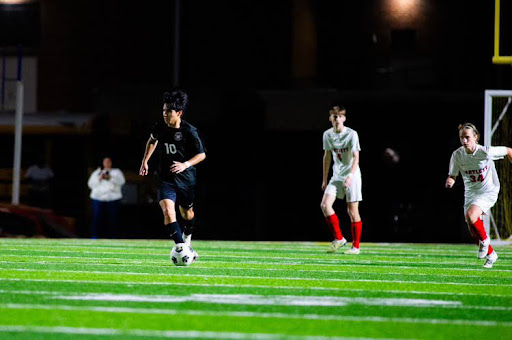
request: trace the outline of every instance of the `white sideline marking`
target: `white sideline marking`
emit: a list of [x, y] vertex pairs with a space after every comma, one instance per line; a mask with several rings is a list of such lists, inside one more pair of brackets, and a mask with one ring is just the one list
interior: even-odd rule
[[[135, 336], [150, 337], [173, 338], [189, 338], [212, 339], [247, 340], [272, 340], [281, 339], [304, 340], [351, 340], [353, 339], [370, 340], [370, 338], [328, 337], [329, 336], [297, 336], [273, 333], [272, 334], [256, 333], [223, 332], [205, 331], [168, 331], [133, 329], [121, 329], [70, 327], [54, 327], [32, 326], [0, 326], [0, 332], [15, 332], [20, 333], [31, 332], [35, 333], [64, 334], [98, 335], [99, 336]], [[405, 339], [379, 339], [382, 340], [407, 340]]]
[[[91, 251], [95, 248], [102, 250], [109, 250], [104, 247], [80, 247], [82, 248], [73, 247], [69, 250], [55, 249], [55, 247], [50, 245], [42, 246], [36, 249], [28, 250], [34, 252], [49, 252], [87, 254], [122, 255], [131, 255], [158, 256], [169, 251], [170, 248], [159, 251], [160, 248], [151, 249], [150, 253], [141, 250], [131, 248], [127, 249], [123, 248], [119, 249], [121, 251]], [[376, 257], [399, 257], [403, 259], [418, 259], [427, 256], [436, 255], [439, 253], [432, 250], [432, 254], [426, 253], [413, 253], [404, 251], [385, 253], [368, 249], [363, 254], [373, 255]], [[238, 248], [233, 248], [234, 253], [229, 252], [230, 249], [224, 250], [204, 250], [208, 253], [208, 256], [221, 257], [249, 258], [253, 259], [255, 255], [254, 253], [242, 250]], [[306, 253], [312, 255], [322, 255], [326, 261], [330, 255], [326, 255], [324, 250], [319, 249], [312, 251], [290, 250], [290, 256], [293, 253]], [[315, 260], [319, 260], [318, 256], [312, 257], [307, 257], [303, 256], [299, 257], [287, 256], [283, 254], [283, 256], [275, 257], [265, 256], [265, 258], [276, 259], [295, 259], [299, 260], [304, 259]], [[262, 252], [276, 250], [271, 248], [266, 249], [257, 247], [251, 250], [257, 250]], [[20, 251], [19, 248], [14, 247], [12, 248], [4, 248], [3, 251]], [[468, 256], [474, 255], [474, 251], [462, 250], [462, 252]], [[27, 248], [33, 248], [34, 244], [26, 244]], [[461, 250], [454, 252], [461, 255]], [[419, 249], [410, 249], [410, 251], [416, 251]], [[508, 254], [504, 250], [503, 254]], [[41, 249], [43, 248], [51, 248], [49, 249]], [[454, 263], [453, 260], [449, 263]]]
[[[383, 267], [397, 267], [398, 264], [416, 264], [433, 265], [425, 268], [435, 268], [440, 265], [459, 265], [470, 266], [474, 264], [465, 261], [440, 261], [436, 262], [428, 261], [404, 261], [403, 256], [399, 262], [376, 260], [363, 260], [356, 263], [346, 263], [340, 262], [344, 259], [348, 259], [348, 257], [327, 258], [323, 258], [319, 256], [315, 257], [265, 257], [266, 260], [272, 260], [279, 264], [286, 264], [291, 262], [292, 265], [328, 265], [353, 266], [360, 266], [366, 264], [378, 264]], [[212, 258], [212, 262], [225, 263], [232, 263], [232, 261], [218, 261], [219, 258], [230, 258], [243, 259], [245, 262], [255, 264], [268, 264], [268, 261], [255, 261], [253, 256], [243, 256], [219, 254], [211, 254], [201, 253], [201, 258]], [[79, 255], [85, 254], [108, 255], [137, 255], [152, 256], [164, 258], [168, 257], [168, 253], [155, 253], [151, 254], [129, 253], [95, 252], [60, 251], [64, 253], [73, 253]], [[100, 258], [103, 260], [114, 260], [121, 261], [126, 260], [133, 261], [133, 259], [113, 258]], [[452, 267], [443, 267], [443, 269], [453, 268], [454, 269], [465, 270], [464, 268]], [[496, 271], [512, 271], [508, 269], [499, 269]], [[417, 259], [417, 257], [409, 257], [406, 259]], [[421, 268], [411, 266], [404, 268]], [[310, 263], [304, 263], [304, 260], [311, 261]], [[96, 259], [93, 257], [87, 257], [87, 259]], [[501, 267], [511, 267], [502, 264]], [[473, 270], [476, 268], [467, 268], [467, 270]], [[17, 249], [11, 249], [13, 252]], [[39, 257], [45, 255], [36, 255]], [[69, 258], [76, 258], [74, 257], [66, 257]]]
[[[47, 279], [31, 279], [9, 278], [0, 278], [0, 281], [27, 282], [44, 282], [65, 283], [92, 284], [101, 285], [103, 284], [124, 285], [128, 287], [133, 287], [139, 285], [179, 286], [184, 283], [162, 282], [150, 282], [128, 281], [102, 281], [80, 280], [73, 280], [61, 279], [57, 280]], [[432, 291], [388, 290], [378, 290], [378, 292], [404, 294], [433, 295], [447, 295], [451, 296], [455, 295], [460, 296], [486, 296], [511, 298], [511, 295], [495, 294], [491, 292], [475, 293], [441, 292]], [[215, 284], [187, 283], [187, 286], [202, 287], [217, 287], [240, 288], [254, 288], [269, 289], [292, 290], [298, 290], [303, 291], [305, 287], [289, 286], [265, 285], [242, 284], [223, 284], [219, 283]], [[350, 288], [350, 289], [331, 287], [316, 287], [312, 286], [306, 288], [309, 290], [330, 291], [328, 290], [346, 292], [350, 291], [359, 292], [375, 292], [375, 290], [361, 289]]]
[[271, 296], [247, 294], [193, 294], [185, 296], [153, 295], [108, 294], [86, 294], [70, 296], [61, 296], [53, 297], [54, 299], [73, 300], [100, 301], [147, 302], [194, 302], [218, 304], [260, 305], [301, 306], [343, 306], [355, 304], [379, 306], [403, 306], [414, 307], [437, 306], [452, 306], [463, 305], [458, 301], [433, 300], [423, 299], [391, 298], [358, 298], [327, 296], [311, 296], [277, 295]]
[[[275, 251], [276, 249], [286, 251], [294, 251], [301, 252], [314, 251], [329, 245], [329, 242], [282, 242], [268, 243], [259, 241], [242, 243], [238, 242], [233, 242], [215, 243], [211, 241], [207, 241], [212, 247], [233, 250], [239, 249], [248, 250]], [[169, 247], [171, 240], [161, 240], [161, 244], [143, 243], [134, 242], [130, 243], [113, 242], [109, 239], [108, 242], [99, 243], [95, 242], [58, 243], [42, 242], [22, 242], [24, 241], [8, 242], [0, 241], [0, 244], [23, 247], [32, 247], [36, 245], [43, 248], [54, 247], [59, 247], [63, 248], [68, 247], [96, 248], [103, 249], [107, 248], [116, 249], [133, 248], [150, 249], [156, 250]], [[429, 253], [438, 254], [440, 250], [444, 253], [450, 253], [459, 254], [462, 252], [473, 253], [473, 249], [450, 249], [445, 247], [441, 249], [436, 249], [428, 248], [428, 245], [416, 247], [412, 244], [389, 243], [367, 244], [363, 243], [363, 247], [369, 251], [375, 252], [377, 251], [382, 252], [413, 251], [418, 254]], [[501, 251], [508, 254], [506, 245]]]
[[[450, 304], [446, 305], [421, 305], [422, 308], [429, 307], [435, 307], [450, 308], [463, 309], [486, 310], [508, 311], [512, 311], [512, 307], [498, 306], [463, 305], [458, 301], [450, 302], [446, 300], [442, 300]], [[11, 294], [38, 295], [61, 295], [65, 298], [69, 291], [39, 291], [17, 290], [0, 290], [0, 294], [6, 294], [13, 295]], [[378, 292], [389, 293], [414, 294], [425, 295], [425, 292], [410, 292], [388, 291], [380, 291]], [[98, 295], [104, 293], [89, 293], [91, 294], [82, 293], [82, 295], [77, 296], [90, 295]], [[141, 295], [141, 297], [157, 297], [160, 295]], [[446, 293], [436, 293], [436, 295], [447, 295], [451, 296], [454, 294]], [[368, 291], [366, 290], [345, 290], [348, 291]], [[169, 298], [170, 296], [164, 294], [163, 298]], [[342, 297], [332, 296], [331, 298], [337, 299]], [[369, 298], [372, 299], [389, 299], [387, 298]], [[468, 294], [455, 294], [458, 295], [470, 295]], [[319, 296], [322, 298], [326, 298], [326, 296]], [[436, 301], [434, 300], [430, 300], [426, 299], [426, 301]], [[159, 302], [169, 302], [167, 301], [156, 301]], [[111, 300], [114, 301], [122, 301], [120, 300]], [[303, 296], [299, 296], [299, 298], [303, 298]], [[317, 296], [313, 296], [310, 298], [314, 298]], [[400, 299], [407, 299], [405, 298], [397, 298]], [[281, 287], [275, 287], [279, 289]], [[414, 298], [409, 300], [415, 300]], [[135, 301], [134, 299], [129, 301]], [[211, 302], [210, 300], [205, 302]], [[174, 300], [170, 302], [175, 302]]]
[[[45, 265], [52, 264], [62, 265], [99, 266], [147, 268], [154, 268], [154, 266], [140, 261], [131, 264], [121, 263], [95, 263], [69, 262], [55, 261], [51, 262], [43, 261], [24, 262], [12, 261], [0, 261], [0, 263], [17, 264], [41, 264]], [[203, 266], [197, 262], [193, 267], [197, 269], [215, 270], [219, 269], [228, 270], [252, 270], [276, 272], [283, 271], [294, 271], [299, 270], [302, 272], [313, 272], [321, 274], [326, 273], [346, 273], [346, 270], [335, 270], [327, 269], [323, 270], [303, 268], [259, 268], [237, 267], [230, 266], [228, 267], [217, 267]], [[376, 275], [403, 276], [431, 276], [435, 274], [415, 273], [374, 272], [366, 271], [355, 271], [359, 274]], [[457, 275], [453, 274], [440, 274], [436, 273], [435, 277], [470, 278], [481, 279], [481, 276], [462, 274]], [[3, 269], [22, 270], [32, 270], [29, 268], [5, 268]], [[169, 265], [168, 261], [157, 263], [153, 264], [163, 265]], [[395, 268], [411, 269], [411, 267], [407, 267], [389, 266]], [[482, 269], [466, 269], [467, 270], [480, 271], [481, 273]], [[512, 277], [501, 277], [507, 279], [512, 279]], [[452, 268], [455, 270], [459, 270], [459, 268]], [[159, 274], [157, 273], [146, 273], [149, 274]], [[116, 272], [108, 272], [111, 273], [118, 273]], [[355, 265], [350, 266], [357, 267]], [[448, 268], [442, 268], [445, 270]]]
[[[150, 273], [128, 272], [91, 271], [65, 270], [54, 270], [44, 269], [40, 270], [36, 269], [25, 269], [11, 268], [10, 271], [29, 272], [37, 272], [68, 273], [117, 275], [122, 276], [130, 275], [139, 276], [179, 277], [215, 278], [246, 279], [282, 280], [300, 281], [339, 282], [365, 282], [388, 283], [415, 284], [445, 285], [464, 286], [488, 286], [493, 287], [498, 286], [502, 287], [511, 286], [506, 284], [484, 283], [445, 282], [423, 281], [418, 281], [370, 279], [344, 279], [322, 278], [294, 277], [278, 277], [256, 276], [225, 275], [170, 273]], [[182, 268], [186, 271], [186, 266]]]
[[[143, 285], [178, 286], [184, 284], [180, 282], [176, 283], [172, 282], [152, 282], [130, 281], [97, 281], [87, 280], [49, 279], [31, 279], [9, 278], [0, 278], [0, 281], [27, 282], [44, 282], [65, 283], [88, 284], [103, 285], [101, 284], [118, 285], [124, 285], [128, 287], [134, 287], [138, 285]], [[441, 292], [431, 291], [397, 290], [378, 290], [378, 292], [403, 294], [434, 295], [442, 295], [473, 296], [489, 296], [510, 298], [512, 295], [496, 294], [490, 292], [476, 293]], [[278, 289], [283, 290], [304, 290], [304, 287], [290, 286], [265, 285], [243, 284], [229, 284], [217, 283], [213, 284], [197, 283], [187, 283], [187, 286], [202, 287], [217, 287], [240, 288]], [[348, 292], [348, 291], [361, 292], [375, 292], [375, 290], [349, 288], [351, 289], [332, 287], [319, 287], [311, 286], [306, 288], [310, 290], [328, 291], [330, 290]]]
[[[393, 264], [392, 262], [376, 261], [367, 261], [359, 263], [333, 262], [332, 264], [318, 263], [311, 263], [284, 261], [279, 261], [274, 263], [275, 265], [286, 266], [292, 266], [296, 265], [307, 266], [316, 266], [348, 267], [361, 268], [366, 263], [380, 263], [378, 267], [388, 267], [404, 269], [440, 269], [437, 267], [418, 267]], [[168, 260], [151, 261], [127, 259], [123, 258], [111, 258], [89, 257], [84, 259], [92, 261], [99, 260], [98, 265], [117, 266], [129, 266], [130, 264], [157, 265], [162, 266], [170, 263]], [[72, 262], [60, 261], [42, 262], [47, 264], [52, 263], [91, 265], [82, 258], [70, 256], [36, 255], [37, 258], [66, 259], [77, 259], [81, 261]], [[473, 271], [478, 272], [482, 272], [483, 268], [471, 268], [449, 267], [443, 266], [443, 270]], [[247, 264], [261, 264], [268, 265], [268, 263], [263, 261], [243, 261]], [[233, 264], [233, 261], [221, 261], [214, 259], [208, 262], [223, 263]], [[217, 269], [222, 267], [213, 267], [201, 266], [196, 264], [194, 268]], [[439, 262], [421, 262], [421, 264], [433, 264], [437, 265], [445, 263]], [[18, 261], [0, 261], [0, 263], [21, 263]], [[499, 269], [498, 272], [512, 272], [510, 269]], [[19, 255], [2, 255], [6, 257], [24, 257]], [[252, 269], [244, 267], [242, 268], [228, 267], [232, 269]], [[109, 263], [106, 261], [118, 261], [123, 263]], [[33, 256], [26, 256], [30, 259], [33, 259]], [[452, 262], [445, 262], [447, 264], [455, 264]], [[40, 263], [38, 262], [25, 262], [28, 263]], [[285, 270], [292, 270], [295, 268], [290, 268]], [[419, 273], [417, 275], [429, 275]], [[469, 265], [469, 263], [458, 263]], [[204, 257], [210, 257], [205, 254]], [[270, 269], [261, 269], [265, 271]], [[302, 270], [310, 270], [308, 269], [301, 269]]]
[[[123, 247], [117, 251], [91, 251], [91, 249], [96, 249], [107, 250], [114, 247], [104, 247], [84, 246], [82, 247], [70, 246], [71, 250], [60, 250], [51, 245], [36, 245], [40, 247], [36, 249], [29, 249], [29, 251], [42, 252], [74, 253], [83, 254], [103, 254], [126, 255], [136, 255], [157, 256], [162, 254], [168, 252], [171, 247], [166, 247], [150, 249], [152, 252], [144, 252], [142, 249]], [[399, 252], [395, 251], [388, 253], [384, 253], [368, 249], [363, 254], [369, 254], [381, 257], [405, 257], [411, 259], [416, 259], [432, 255], [427, 253], [417, 253], [418, 249], [411, 248], [406, 250], [410, 250], [411, 252], [401, 251]], [[211, 256], [220, 257], [218, 256], [233, 257], [254, 258], [255, 254], [236, 247], [234, 248], [226, 248], [226, 250], [206, 250]], [[290, 252], [302, 252], [314, 255], [322, 255], [325, 259], [333, 255], [326, 255], [323, 249], [317, 249], [310, 251], [302, 251], [299, 249], [295, 250], [291, 249]], [[282, 258], [309, 259], [318, 259], [318, 256], [312, 257], [290, 257], [286, 256], [274, 257], [269, 257], [265, 256], [265, 258], [274, 258], [278, 259]], [[455, 250], [454, 253], [460, 255], [461, 252], [470, 256], [476, 253], [472, 250]], [[276, 250], [275, 248], [262, 248], [256, 247], [249, 250], [261, 250], [262, 252]], [[13, 247], [11, 248], [3, 248], [2, 251], [19, 251], [20, 249]], [[434, 255], [439, 255], [438, 251], [434, 250], [428, 250]], [[33, 248], [35, 244], [26, 244], [26, 248]], [[503, 249], [502, 254], [510, 254]], [[247, 254], [246, 256], [234, 255], [236, 254]], [[229, 250], [237, 251], [234, 253], [230, 253]], [[42, 248], [51, 248], [49, 249], [40, 249]]]
[[82, 311], [108, 313], [145, 314], [168, 315], [216, 316], [221, 317], [265, 318], [312, 320], [335, 321], [347, 321], [387, 323], [392, 322], [397, 323], [430, 324], [465, 325], [491, 327], [499, 326], [512, 327], [512, 322], [505, 322], [464, 319], [441, 319], [419, 318], [377, 317], [365, 317], [317, 314], [297, 314], [275, 313], [243, 312], [238, 312], [191, 310], [144, 308], [106, 307], [90, 307], [63, 305], [12, 304], [0, 304], [0, 308], [11, 309], [30, 309], [51, 310]]

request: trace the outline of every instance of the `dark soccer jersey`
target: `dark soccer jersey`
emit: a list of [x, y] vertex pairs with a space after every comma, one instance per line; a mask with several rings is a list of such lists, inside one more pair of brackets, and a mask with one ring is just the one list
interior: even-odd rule
[[197, 129], [182, 119], [179, 129], [169, 127], [163, 122], [158, 122], [154, 124], [151, 133], [152, 138], [158, 140], [159, 164], [157, 170], [158, 177], [164, 181], [188, 183], [195, 182], [195, 169], [193, 166], [178, 174], [172, 173], [170, 168], [174, 161], [183, 162], [187, 161], [197, 154], [204, 153], [204, 147], [198, 133]]

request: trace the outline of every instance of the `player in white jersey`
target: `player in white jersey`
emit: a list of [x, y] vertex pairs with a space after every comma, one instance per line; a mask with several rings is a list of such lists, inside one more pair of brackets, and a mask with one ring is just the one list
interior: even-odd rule
[[488, 211], [497, 201], [500, 185], [494, 163], [494, 161], [507, 156], [512, 163], [512, 149], [504, 146], [495, 147], [491, 146], [483, 146], [478, 143], [480, 135], [478, 131], [474, 125], [470, 123], [459, 125], [459, 135], [462, 146], [453, 152], [450, 160], [449, 171], [449, 175], [445, 184], [447, 188], [452, 188], [459, 173], [462, 174], [465, 190], [465, 197], [464, 210], [466, 222], [469, 230], [475, 242], [479, 245], [478, 258], [487, 260], [484, 265], [485, 268], [492, 268], [498, 257], [490, 244], [490, 239], [487, 234], [484, 227], [483, 222], [480, 217]]
[[[362, 201], [362, 192], [361, 187], [362, 181], [359, 166], [359, 155], [360, 147], [358, 135], [356, 131], [343, 125], [346, 119], [346, 111], [344, 107], [340, 106], [333, 106], [329, 112], [330, 116], [331, 128], [324, 132], [323, 137], [323, 147], [324, 151], [323, 162], [323, 172], [322, 189], [324, 193], [321, 204], [321, 208], [327, 223], [335, 237], [327, 251], [331, 253], [336, 251], [347, 242], [343, 236], [339, 224], [339, 220], [333, 208], [336, 198], [342, 199], [346, 197], [347, 209], [351, 222], [351, 229], [353, 241], [351, 249], [345, 252], [345, 254], [360, 254], [359, 245], [362, 229], [362, 223], [359, 211], [359, 202]], [[333, 174], [329, 182], [327, 181], [331, 163], [334, 158]]]

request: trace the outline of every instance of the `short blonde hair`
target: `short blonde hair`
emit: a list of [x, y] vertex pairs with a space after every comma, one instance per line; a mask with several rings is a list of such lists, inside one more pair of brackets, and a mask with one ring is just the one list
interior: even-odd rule
[[476, 137], [477, 142], [478, 141], [480, 137], [480, 134], [476, 127], [471, 123], [463, 123], [458, 126], [459, 134], [461, 130], [472, 130]]

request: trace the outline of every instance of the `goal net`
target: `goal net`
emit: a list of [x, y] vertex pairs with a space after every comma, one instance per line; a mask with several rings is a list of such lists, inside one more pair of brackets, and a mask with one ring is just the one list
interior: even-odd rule
[[[512, 90], [485, 90], [484, 146], [505, 146], [512, 147]], [[511, 237], [512, 233], [512, 167], [508, 160], [495, 162], [496, 169], [501, 183], [501, 188], [497, 203], [492, 209], [490, 213], [486, 215], [484, 221], [487, 231], [490, 232], [491, 237], [499, 240]]]

